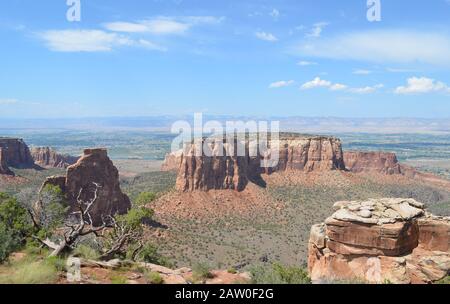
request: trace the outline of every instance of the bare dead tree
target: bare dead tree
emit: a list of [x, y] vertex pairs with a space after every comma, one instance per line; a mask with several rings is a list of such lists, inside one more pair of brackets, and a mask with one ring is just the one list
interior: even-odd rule
[[131, 258], [134, 259], [139, 252], [143, 246], [142, 242], [140, 241], [141, 235], [141, 230], [136, 228], [124, 221], [118, 221], [112, 217], [111, 219], [112, 221], [111, 230], [107, 232], [107, 236], [103, 235], [105, 237], [107, 250], [100, 256], [100, 260], [109, 260], [113, 258], [116, 254], [123, 253], [125, 248], [131, 243], [138, 242], [138, 247], [134, 250]]
[[37, 240], [49, 248], [54, 249], [50, 256], [57, 256], [68, 249], [73, 249], [80, 237], [92, 234], [99, 236], [106, 228], [111, 227], [114, 220], [111, 215], [105, 216], [102, 217], [102, 225], [98, 227], [94, 227], [92, 224], [92, 218], [90, 212], [91, 208], [98, 199], [98, 191], [100, 188], [100, 184], [93, 183], [95, 187], [93, 198], [87, 201], [84, 201], [80, 198], [83, 192], [83, 188], [80, 189], [75, 206], [78, 211], [72, 213], [75, 217], [75, 221], [67, 221], [64, 228], [62, 241], [58, 243], [53, 242], [48, 239], [44, 240], [34, 237]]

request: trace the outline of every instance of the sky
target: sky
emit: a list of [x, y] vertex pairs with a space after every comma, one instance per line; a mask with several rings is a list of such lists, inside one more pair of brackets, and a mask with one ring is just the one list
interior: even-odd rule
[[125, 1], [81, 0], [79, 11], [76, 4], [68, 5], [65, 0], [11, 0], [0, 2], [0, 118], [27, 118], [189, 115], [198, 112], [214, 115], [230, 115], [350, 117], [405, 117], [450, 118], [450, 0], [380, 0], [380, 21], [368, 21], [368, 0], [226, 0], [129, 0]]

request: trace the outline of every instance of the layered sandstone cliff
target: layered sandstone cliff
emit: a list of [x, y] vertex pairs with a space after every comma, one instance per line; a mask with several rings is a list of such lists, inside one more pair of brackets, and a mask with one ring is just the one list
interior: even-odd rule
[[73, 165], [67, 168], [67, 172], [66, 176], [57, 176], [48, 178], [43, 186], [50, 184], [59, 186], [65, 194], [70, 205], [76, 210], [74, 207], [78, 200], [85, 202], [93, 199], [97, 190], [97, 198], [89, 210], [94, 225], [98, 225], [102, 223], [102, 217], [115, 214], [125, 214], [131, 206], [128, 196], [121, 192], [119, 181], [119, 175], [117, 169], [107, 155], [106, 149], [85, 149], [82, 157]]
[[[270, 141], [267, 149], [261, 151], [256, 144], [247, 141], [243, 145], [245, 154], [237, 156], [237, 143], [231, 144], [225, 141], [222, 145], [211, 144], [210, 149], [212, 153], [203, 152], [199, 155], [194, 153], [199, 146], [205, 143], [190, 145], [187, 149], [167, 155], [161, 170], [173, 170], [178, 172], [177, 189], [182, 191], [230, 189], [241, 191], [245, 188], [249, 181], [257, 183], [262, 180], [261, 174], [270, 174], [276, 172], [295, 170], [307, 172], [318, 171], [341, 170], [345, 168], [340, 140], [332, 137], [319, 137], [293, 136], [281, 136], [278, 141]], [[278, 153], [278, 161], [272, 166], [262, 166], [262, 163], [270, 163], [270, 159], [275, 159], [274, 155]]]
[[0, 147], [0, 175], [14, 175], [14, 173], [10, 170], [6, 161], [6, 156], [4, 152], [3, 148]]
[[381, 152], [362, 152], [351, 151], [347, 152], [344, 152], [344, 159], [345, 167], [348, 171], [356, 173], [378, 173], [390, 175], [401, 174], [401, 168], [396, 156], [395, 153]]
[[78, 159], [78, 157], [67, 155], [63, 155], [56, 152], [55, 150], [48, 147], [36, 147], [31, 150], [31, 154], [35, 164], [45, 168], [66, 168], [76, 163]]
[[11, 167], [18, 168], [32, 168], [34, 165], [34, 161], [31, 155], [30, 151], [28, 147], [22, 139], [12, 138], [0, 138], [0, 147], [3, 151], [3, 155], [7, 165]]
[[323, 223], [312, 227], [309, 245], [308, 267], [313, 282], [347, 281], [355, 280], [373, 283], [391, 282], [396, 283], [428, 283], [437, 281], [447, 276], [450, 270], [450, 219], [429, 215], [424, 209], [424, 205], [412, 199], [373, 199], [368, 201], [356, 202], [339, 202], [334, 205], [336, 212]]

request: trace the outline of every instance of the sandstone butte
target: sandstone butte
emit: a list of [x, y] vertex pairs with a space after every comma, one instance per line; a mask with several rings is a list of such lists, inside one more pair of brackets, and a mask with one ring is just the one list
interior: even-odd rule
[[0, 148], [3, 150], [2, 157], [3, 160], [8, 166], [16, 168], [32, 168], [34, 165], [34, 161], [31, 155], [30, 151], [28, 147], [22, 139], [12, 138], [8, 138], [0, 137]]
[[270, 143], [271, 147], [279, 146], [279, 162], [274, 168], [261, 168], [261, 161], [269, 162], [270, 156], [275, 152], [269, 147], [266, 151], [262, 152], [255, 146], [248, 142], [245, 143], [245, 156], [229, 156], [237, 153], [225, 153], [231, 149], [236, 150], [236, 142], [232, 145], [225, 141], [222, 146], [210, 144], [211, 156], [206, 156], [204, 152], [202, 156], [194, 156], [196, 144], [192, 144], [186, 149], [167, 155], [161, 170], [168, 171], [178, 171], [176, 187], [179, 191], [210, 190], [230, 189], [240, 191], [244, 190], [247, 184], [251, 182], [258, 184], [264, 183], [260, 174], [270, 174], [276, 172], [291, 170], [299, 170], [307, 172], [330, 170], [345, 170], [341, 142], [338, 138], [330, 137], [312, 137], [297, 135], [281, 136], [277, 146], [275, 140]]
[[447, 276], [450, 270], [450, 218], [434, 216], [426, 212], [424, 205], [412, 199], [384, 198], [386, 199], [372, 199], [365, 201], [351, 201], [337, 202], [334, 206], [336, 212], [323, 223], [312, 226], [309, 243], [308, 269], [314, 283], [345, 281], [355, 281], [374, 283], [418, 284], [435, 282]]
[[249, 182], [259, 185], [264, 185], [263, 175], [288, 171], [317, 172], [332, 170], [338, 170], [358, 174], [400, 175], [423, 182], [429, 182], [444, 187], [450, 187], [450, 181], [443, 179], [432, 174], [419, 172], [413, 168], [399, 163], [395, 153], [385, 152], [375, 152], [343, 151], [341, 141], [335, 137], [313, 136], [304, 136], [296, 134], [280, 135], [279, 148], [279, 164], [272, 168], [261, 168], [260, 163], [274, 152], [270, 148], [262, 154], [259, 150], [255, 157], [249, 157], [251, 149], [257, 149], [247, 142], [245, 150], [247, 156], [231, 157], [224, 153], [231, 147], [225, 140], [220, 154], [226, 156], [219, 156], [219, 149], [213, 144], [209, 144], [212, 152], [209, 157], [204, 154], [195, 157], [194, 153], [197, 144], [193, 144], [182, 150], [167, 154], [161, 169], [165, 171], [174, 171], [178, 172], [176, 187], [178, 191], [187, 192], [198, 190], [202, 191], [227, 189], [243, 191]]
[[122, 192], [120, 188], [118, 171], [109, 158], [106, 149], [85, 149], [82, 157], [73, 165], [68, 167], [66, 176], [55, 176], [47, 178], [42, 187], [43, 189], [47, 184], [60, 186], [74, 212], [78, 197], [84, 202], [86, 202], [93, 198], [96, 187], [95, 185], [99, 186], [97, 199], [90, 209], [90, 214], [94, 225], [101, 225], [103, 216], [118, 214], [124, 214], [130, 209], [131, 205], [130, 199]]
[[78, 157], [68, 155], [64, 155], [57, 153], [54, 149], [47, 147], [36, 147], [31, 149], [31, 155], [33, 159], [35, 164], [41, 167], [48, 168], [66, 168], [76, 163], [78, 159]]

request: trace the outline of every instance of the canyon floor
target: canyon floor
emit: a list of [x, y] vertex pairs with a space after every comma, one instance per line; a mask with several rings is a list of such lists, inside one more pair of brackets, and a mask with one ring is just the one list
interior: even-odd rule
[[[301, 265], [306, 262], [309, 233], [312, 225], [324, 221], [332, 212], [332, 203], [342, 200], [362, 200], [370, 198], [391, 197], [413, 198], [426, 204], [431, 212], [438, 215], [450, 215], [450, 190], [408, 179], [402, 176], [366, 175], [335, 171], [316, 173], [278, 173], [264, 177], [268, 187], [262, 188], [252, 184], [242, 192], [226, 191], [217, 191], [186, 193], [179, 193], [174, 190], [176, 174], [171, 172], [158, 172], [160, 162], [139, 160], [115, 161], [121, 173], [121, 187], [133, 200], [140, 192], [149, 191], [158, 193], [160, 198], [150, 206], [156, 211], [155, 218], [159, 228], [150, 236], [158, 246], [160, 251], [177, 267], [183, 267], [205, 262], [215, 269], [227, 269], [233, 267], [246, 270], [253, 266], [278, 262], [288, 265]], [[16, 170], [17, 177], [13, 179], [4, 177], [0, 181], [0, 191], [32, 199], [33, 195], [46, 176], [63, 173], [62, 169], [40, 170]]]
[[[156, 219], [162, 226], [156, 234], [160, 250], [180, 267], [201, 262], [223, 269], [232, 267], [245, 269], [258, 264], [277, 262], [289, 265], [301, 265], [306, 262], [309, 233], [311, 225], [324, 221], [332, 212], [332, 204], [341, 200], [362, 200], [370, 198], [393, 197], [410, 197], [427, 204], [430, 211], [439, 215], [450, 215], [450, 190], [408, 179], [402, 176], [362, 175], [336, 171], [322, 173], [279, 173], [263, 177], [267, 183], [266, 189], [252, 184], [242, 192], [220, 191], [181, 193], [171, 189], [150, 206], [156, 211]], [[155, 173], [158, 180], [167, 173]]]

